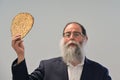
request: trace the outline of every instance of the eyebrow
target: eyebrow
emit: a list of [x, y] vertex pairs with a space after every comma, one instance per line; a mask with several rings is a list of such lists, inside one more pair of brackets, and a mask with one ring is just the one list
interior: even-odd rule
[[[77, 31], [73, 31], [73, 33], [83, 33], [78, 31]], [[63, 32], [66, 33], [71, 33], [71, 31], [66, 31], [68, 32]]]

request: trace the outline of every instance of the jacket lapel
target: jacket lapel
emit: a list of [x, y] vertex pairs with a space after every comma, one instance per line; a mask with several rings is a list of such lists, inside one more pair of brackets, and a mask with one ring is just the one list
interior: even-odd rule
[[80, 80], [92, 80], [92, 73], [90, 72], [92, 72], [90, 64], [91, 64], [89, 60], [86, 58], [85, 59], [85, 63], [84, 64], [82, 73], [81, 78]]
[[58, 64], [60, 65], [56, 65], [60, 68], [59, 69], [61, 75], [61, 79], [64, 80], [69, 80], [68, 75], [67, 66], [63, 61], [61, 57], [60, 56]]
[[63, 65], [63, 72], [64, 80], [69, 80], [68, 75], [67, 65], [65, 65], [67, 64]]

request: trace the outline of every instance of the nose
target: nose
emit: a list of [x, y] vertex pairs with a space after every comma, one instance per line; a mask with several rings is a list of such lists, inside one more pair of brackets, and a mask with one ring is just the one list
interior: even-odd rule
[[72, 33], [70, 36], [70, 39], [74, 39], [74, 35]]

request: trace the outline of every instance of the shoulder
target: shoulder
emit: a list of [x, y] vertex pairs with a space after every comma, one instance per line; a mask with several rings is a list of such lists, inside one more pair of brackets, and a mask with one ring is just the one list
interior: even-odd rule
[[91, 66], [91, 69], [92, 67], [95, 71], [95, 69], [101, 71], [107, 71], [108, 69], [103, 65], [97, 62], [86, 58], [85, 63], [87, 65]]
[[86, 70], [87, 68], [88, 72], [93, 73], [94, 73], [97, 77], [102, 78], [103, 76], [104, 80], [111, 80], [111, 78], [109, 74], [109, 70], [103, 65], [97, 62], [86, 58], [85, 61], [85, 65], [84, 66]]
[[48, 64], [55, 63], [63, 62], [62, 57], [54, 57], [56, 58], [45, 59], [47, 60], [42, 60], [40, 63]]

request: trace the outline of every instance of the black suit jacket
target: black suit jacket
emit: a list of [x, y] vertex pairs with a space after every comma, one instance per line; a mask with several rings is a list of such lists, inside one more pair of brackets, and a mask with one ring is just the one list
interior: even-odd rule
[[[20, 63], [21, 64], [16, 65], [17, 60], [14, 61], [12, 65], [12, 68], [13, 80], [69, 80], [68, 77], [67, 66], [63, 61], [61, 57], [57, 57], [59, 58], [48, 59], [50, 60], [45, 60], [41, 61], [39, 67], [29, 75], [27, 69], [25, 60]], [[83, 68], [83, 69], [82, 73], [81, 78], [80, 80], [111, 80], [111, 76], [110, 78], [107, 68], [104, 67], [98, 63], [97, 63], [86, 58], [85, 61]]]

